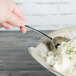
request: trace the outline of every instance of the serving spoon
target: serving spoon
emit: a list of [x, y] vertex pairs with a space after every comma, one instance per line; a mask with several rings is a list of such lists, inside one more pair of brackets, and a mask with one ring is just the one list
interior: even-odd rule
[[45, 43], [50, 51], [52, 50], [56, 50], [59, 45], [61, 45], [62, 42], [66, 42], [70, 41], [70, 39], [60, 36], [56, 36], [58, 37], [53, 38], [42, 32], [34, 28], [27, 25], [24, 26], [33, 30], [33, 31], [38, 33], [48, 38], [47, 40], [43, 41], [43, 43]]

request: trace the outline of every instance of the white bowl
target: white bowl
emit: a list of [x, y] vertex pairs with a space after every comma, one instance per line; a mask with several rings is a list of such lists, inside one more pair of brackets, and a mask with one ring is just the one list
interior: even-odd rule
[[[29, 49], [29, 53], [30, 53], [32, 57], [33, 55], [33, 58], [37, 60], [40, 64], [50, 71], [57, 75], [58, 76], [65, 76], [63, 75], [58, 72], [54, 70], [56, 69], [54, 69], [48, 65], [40, 54], [39, 50], [38, 49], [38, 48], [35, 49], [34, 47], [30, 47]], [[76, 27], [74, 26], [75, 27], [71, 27], [60, 29], [56, 31], [49, 33], [48, 35], [53, 38], [57, 36], [61, 36], [66, 37], [72, 39], [74, 37], [76, 37]], [[38, 42], [38, 43], [36, 47], [43, 47], [44, 46], [40, 44], [41, 42], [46, 40], [48, 38], [44, 37]], [[44, 51], [43, 49], [42, 51]], [[39, 46], [39, 45], [40, 45], [41, 46]]]

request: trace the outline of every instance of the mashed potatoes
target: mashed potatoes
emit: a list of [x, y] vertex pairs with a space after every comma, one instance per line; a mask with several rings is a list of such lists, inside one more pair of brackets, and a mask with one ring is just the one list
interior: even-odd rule
[[52, 67], [57, 71], [62, 74], [66, 76], [76, 76], [76, 38], [72, 39], [71, 41], [67, 42], [62, 42], [62, 43], [58, 48], [56, 51], [57, 52], [49, 51], [48, 52], [46, 58], [46, 62], [49, 66], [50, 64], [50, 67]]

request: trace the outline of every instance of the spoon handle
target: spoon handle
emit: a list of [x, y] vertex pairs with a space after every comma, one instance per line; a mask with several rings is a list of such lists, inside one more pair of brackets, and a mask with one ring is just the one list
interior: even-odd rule
[[46, 34], [38, 30], [31, 27], [27, 25], [24, 26], [28, 28], [29, 28], [36, 32], [41, 34], [42, 35], [47, 37], [52, 40], [52, 38]]

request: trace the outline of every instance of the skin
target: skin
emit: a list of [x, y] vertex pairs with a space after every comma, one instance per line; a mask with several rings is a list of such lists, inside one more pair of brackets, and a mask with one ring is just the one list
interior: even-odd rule
[[0, 0], [0, 11], [1, 9], [0, 14], [0, 27], [4, 27], [6, 29], [10, 29], [14, 26], [16, 26], [20, 27], [21, 32], [24, 33], [26, 32], [26, 28], [24, 28], [24, 25], [26, 25], [26, 21], [22, 12], [20, 8], [11, 0]]

